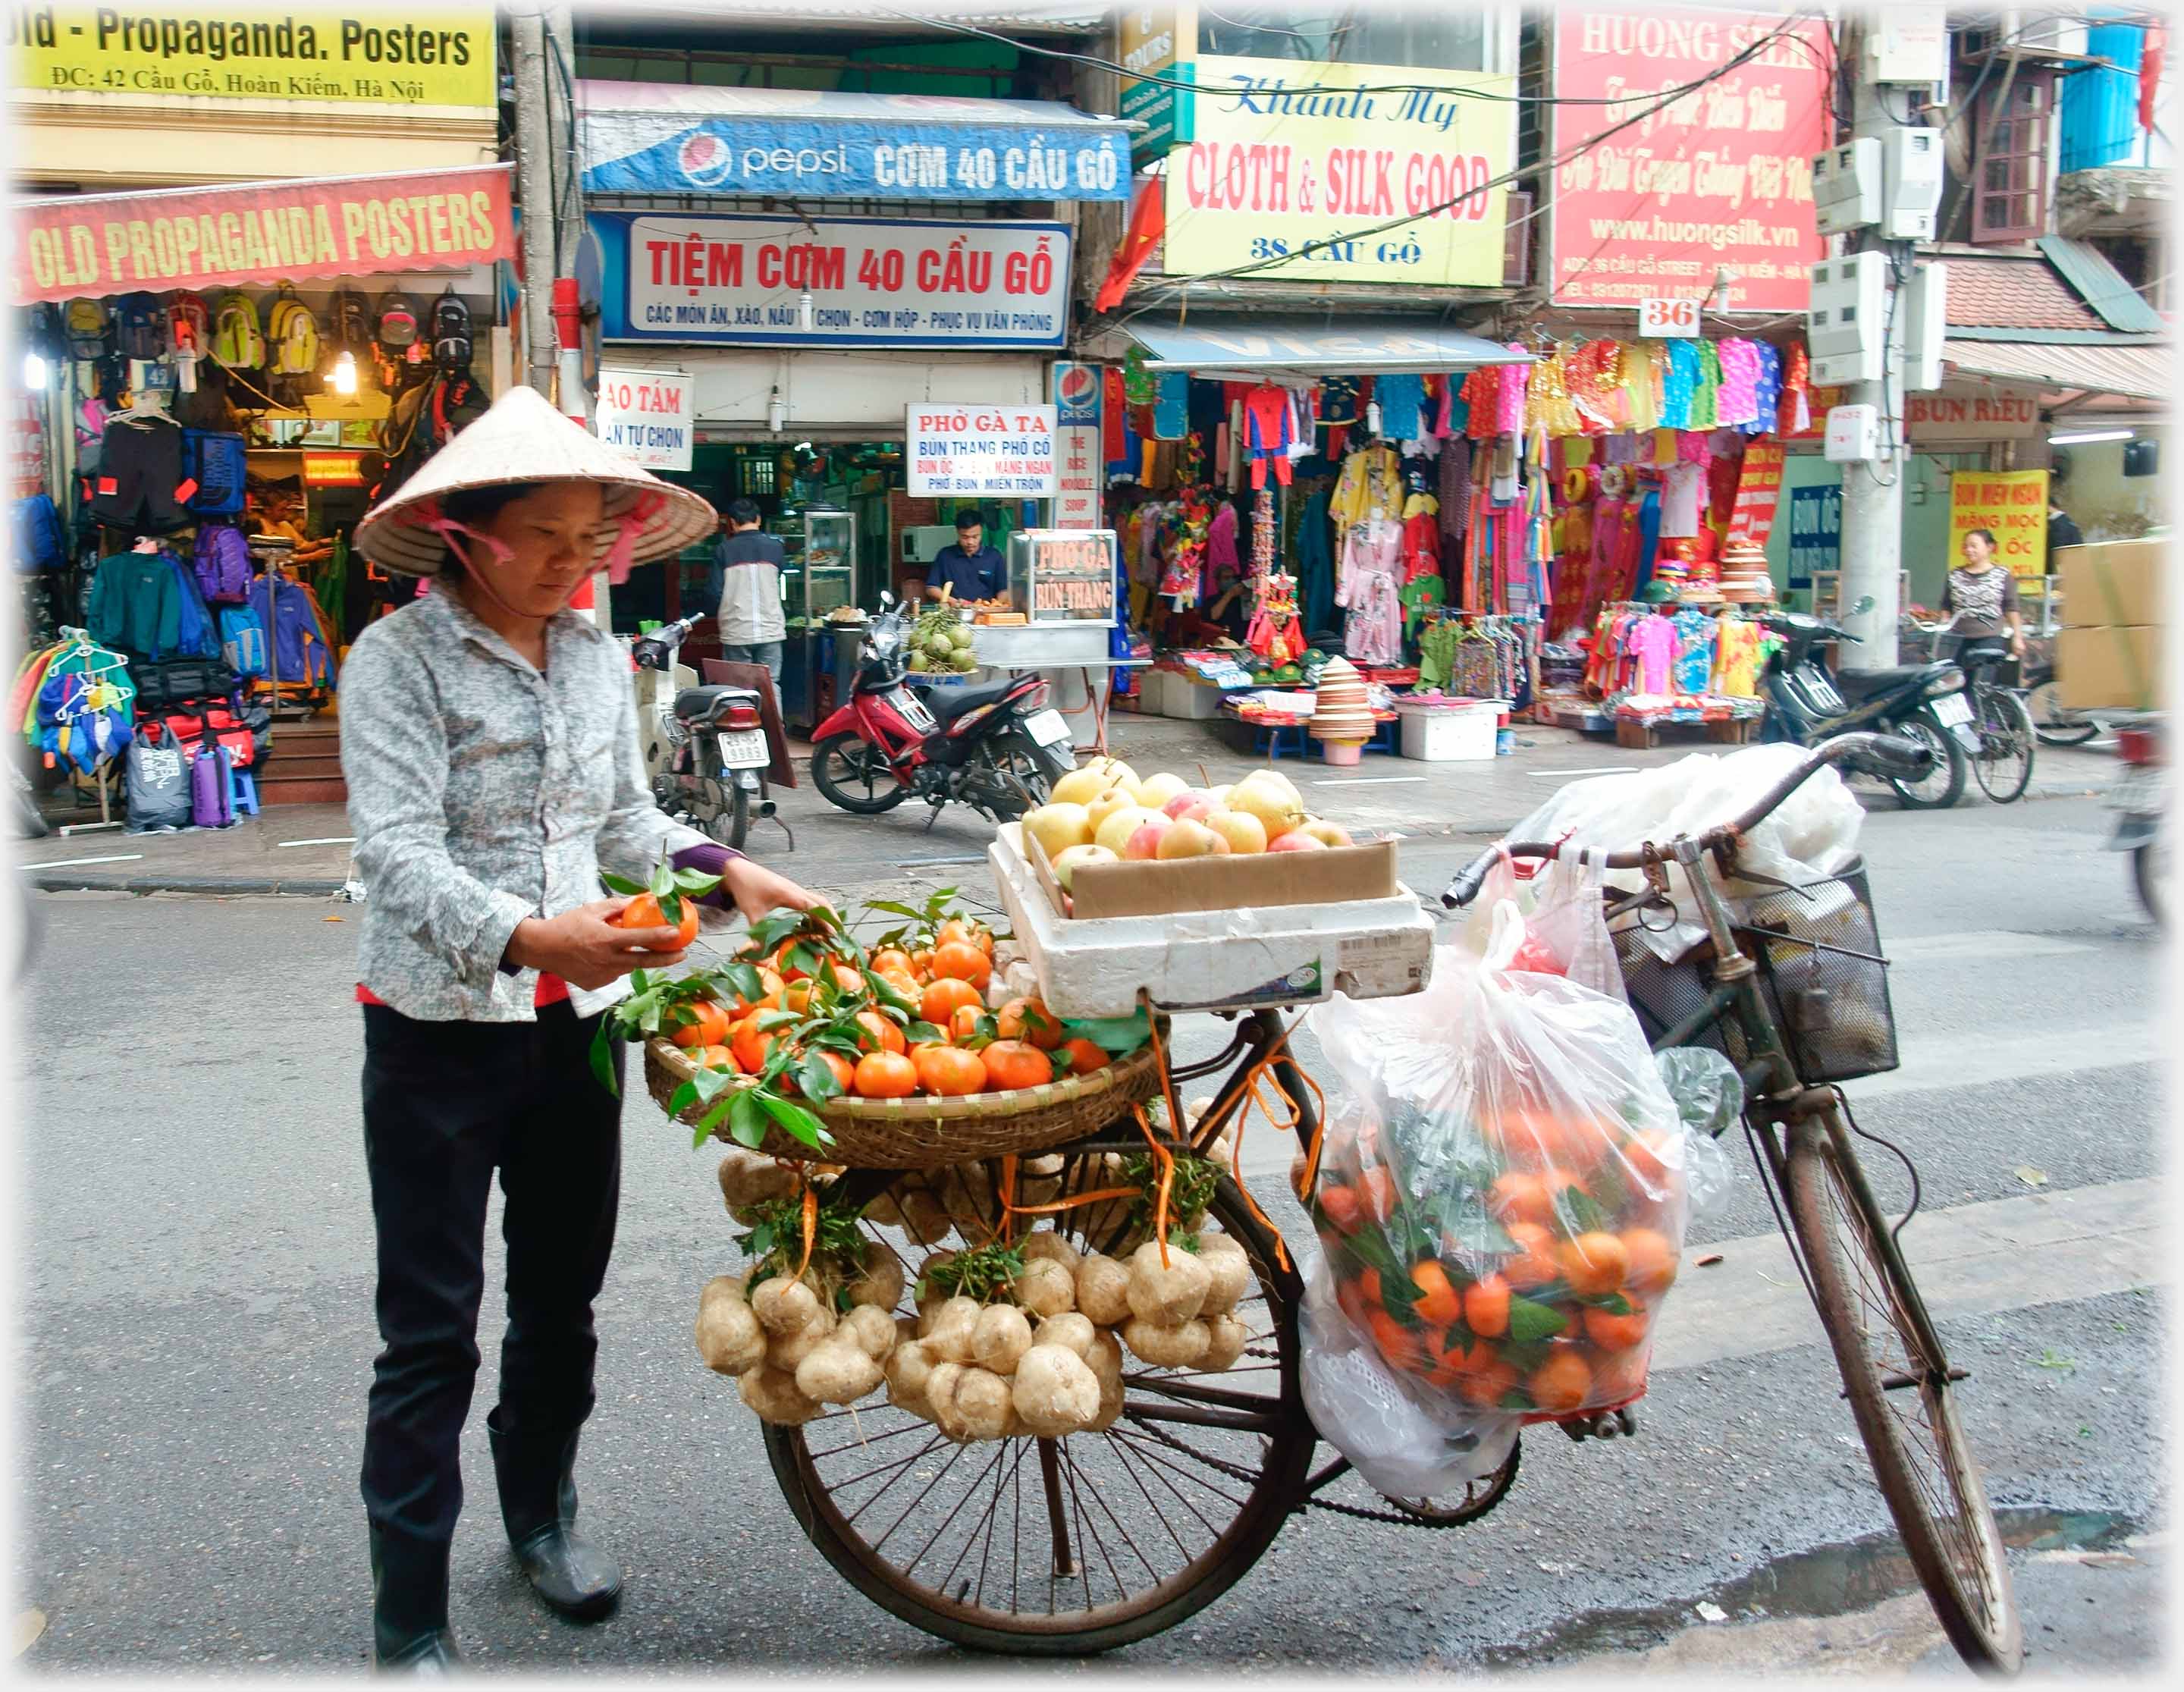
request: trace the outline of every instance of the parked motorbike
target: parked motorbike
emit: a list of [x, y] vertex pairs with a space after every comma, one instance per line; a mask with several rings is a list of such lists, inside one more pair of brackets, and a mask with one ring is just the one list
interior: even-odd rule
[[881, 815], [915, 794], [933, 807], [933, 818], [950, 801], [963, 803], [994, 821], [1012, 820], [1047, 801], [1052, 782], [1076, 765], [1072, 732], [1060, 712], [1047, 706], [1048, 687], [1034, 676], [922, 693], [910, 686], [905, 657], [908, 613], [883, 592], [882, 613], [867, 626], [851, 697], [814, 729], [812, 765], [815, 784], [831, 804], [857, 815]]
[[2128, 772], [2109, 795], [2108, 805], [2118, 813], [2117, 827], [2109, 848], [2131, 853], [2134, 885], [2147, 913], [2158, 923], [2164, 923], [2170, 904], [2170, 843], [2166, 838], [2165, 813], [2166, 768], [2159, 724], [2149, 718], [2139, 726], [2117, 729], [2118, 753]]
[[[1848, 732], [1885, 732], [1923, 746], [1933, 755], [1932, 770], [1920, 779], [1880, 767], [1867, 771], [1886, 784], [1907, 809], [1947, 808], [1957, 803], [1966, 784], [1969, 756], [1977, 754], [1981, 743], [1964, 693], [1964, 674], [1955, 662], [1927, 663], [1866, 671], [1830, 672], [1819, 650], [1825, 642], [1858, 640], [1834, 621], [1797, 613], [1775, 612], [1762, 620], [1783, 642], [1769, 659], [1760, 682], [1767, 704], [1761, 738], [1811, 748]], [[1870, 609], [1870, 600], [1859, 602], [1858, 611]]]
[[699, 614], [666, 626], [634, 642], [638, 730], [644, 774], [654, 799], [662, 810], [732, 849], [744, 848], [752, 818], [776, 816], [765, 778], [772, 758], [764, 729], [761, 696], [753, 688], [726, 685], [699, 685], [695, 672], [676, 661], [679, 648], [706, 615]]

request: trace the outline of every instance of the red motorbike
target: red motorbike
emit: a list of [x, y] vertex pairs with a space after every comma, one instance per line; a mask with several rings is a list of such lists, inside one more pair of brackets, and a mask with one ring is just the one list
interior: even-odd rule
[[963, 803], [994, 821], [1012, 820], [1047, 802], [1053, 782], [1076, 765], [1072, 731], [1060, 712], [1047, 706], [1048, 685], [1034, 676], [920, 693], [910, 685], [903, 656], [908, 617], [885, 593], [883, 610], [867, 629], [851, 699], [814, 729], [811, 769], [816, 787], [830, 803], [857, 815], [880, 815], [915, 794], [938, 811], [950, 801]]

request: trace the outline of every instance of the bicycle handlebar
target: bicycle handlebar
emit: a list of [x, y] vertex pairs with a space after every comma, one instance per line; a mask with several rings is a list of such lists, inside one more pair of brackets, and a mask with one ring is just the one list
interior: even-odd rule
[[[1857, 733], [1839, 737], [1814, 749], [1806, 760], [1735, 820], [1710, 830], [1699, 838], [1702, 847], [1713, 849], [1754, 827], [1821, 768], [1859, 758], [1875, 772], [1914, 781], [1930, 772], [1934, 756], [1928, 748], [1903, 738], [1875, 733]], [[1505, 853], [1513, 857], [1550, 860], [1558, 855], [1562, 843], [1505, 843], [1489, 847], [1454, 877], [1441, 899], [1446, 909], [1462, 909], [1475, 899], [1488, 872]], [[1609, 853], [1599, 860], [1610, 869], [1639, 868], [1647, 861], [1646, 848]]]

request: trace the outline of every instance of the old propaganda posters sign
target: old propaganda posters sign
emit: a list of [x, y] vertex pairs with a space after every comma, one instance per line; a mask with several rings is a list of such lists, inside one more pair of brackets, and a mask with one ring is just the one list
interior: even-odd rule
[[[1169, 275], [1203, 275], [1258, 263], [1268, 277], [1497, 287], [1504, 272], [1506, 186], [1498, 181], [1512, 168], [1516, 139], [1513, 76], [1384, 66], [1201, 57], [1195, 69], [1194, 136], [1167, 156], [1165, 268]], [[1403, 93], [1364, 92], [1389, 84], [1411, 88]], [[1369, 235], [1356, 232], [1386, 223], [1395, 226]]]
[[2020, 578], [2037, 578], [2045, 574], [2048, 471], [2043, 470], [2015, 471], [1958, 471], [1951, 476], [1950, 566], [1961, 563], [1964, 537], [1973, 530], [1985, 529], [1995, 535], [1997, 560]]
[[1055, 405], [941, 405], [910, 406], [906, 419], [906, 491], [912, 498], [950, 496], [1051, 498], [1056, 491], [1056, 444], [1057, 413]]
[[381, 3], [356, 4], [347, 10], [240, 0], [234, 3], [188, 3], [188, 0], [131, 0], [125, 7], [15, 4], [7, 9], [5, 33], [9, 86], [20, 90], [126, 97], [187, 97], [493, 109], [496, 102], [495, 19], [491, 6], [424, 7], [407, 16]]
[[[1826, 87], [1834, 54], [1824, 19], [1791, 23], [1781, 14], [1576, 3], [1556, 9], [1554, 93], [1561, 103], [1552, 108], [1553, 181], [1549, 279], [1555, 303], [1631, 308], [1647, 297], [1704, 294], [1719, 266], [1731, 271], [1728, 306], [1734, 311], [1797, 312], [1807, 307], [1809, 265], [1825, 254], [1812, 204], [1810, 158], [1826, 144]], [[1764, 42], [1735, 70], [1706, 81], [1743, 50]], [[1701, 83], [1647, 116], [1667, 91]]]

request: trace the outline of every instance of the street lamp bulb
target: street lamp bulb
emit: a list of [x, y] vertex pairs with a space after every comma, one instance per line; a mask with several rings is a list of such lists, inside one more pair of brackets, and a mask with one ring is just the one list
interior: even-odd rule
[[799, 306], [799, 322], [800, 331], [810, 333], [814, 327], [814, 304], [812, 293], [808, 289], [800, 292]]
[[47, 360], [37, 353], [32, 352], [25, 354], [23, 370], [24, 383], [26, 389], [32, 391], [42, 391], [47, 387], [49, 377], [49, 369]]
[[353, 352], [344, 351], [337, 355], [332, 370], [332, 385], [334, 392], [343, 396], [353, 396], [358, 391], [358, 373]]
[[2048, 444], [2054, 445], [2080, 444], [2124, 441], [2134, 438], [2135, 430], [2129, 428], [2113, 430], [2059, 433], [2047, 437]]
[[771, 433], [779, 436], [786, 426], [787, 408], [777, 387], [771, 389], [767, 409], [768, 428]]
[[1726, 266], [1720, 266], [1716, 269], [1711, 285], [1709, 303], [1710, 309], [1717, 312], [1725, 311], [1728, 308], [1731, 287], [1736, 275]]

